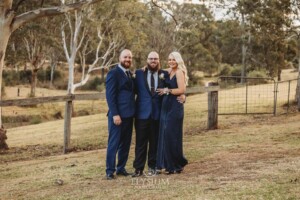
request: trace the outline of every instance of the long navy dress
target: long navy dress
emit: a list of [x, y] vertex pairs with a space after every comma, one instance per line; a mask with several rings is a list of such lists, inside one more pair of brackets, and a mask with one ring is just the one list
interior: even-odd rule
[[[160, 120], [159, 138], [158, 142], [157, 159], [157, 169], [164, 169], [169, 172], [181, 172], [184, 166], [188, 163], [187, 159], [183, 156], [183, 145], [182, 147], [183, 139], [183, 125], [184, 109], [183, 104], [177, 101], [177, 96], [170, 94], [168, 95], [164, 95], [162, 105]], [[165, 82], [169, 89], [178, 88], [176, 76], [175, 74], [170, 80], [170, 77], [166, 77]]]

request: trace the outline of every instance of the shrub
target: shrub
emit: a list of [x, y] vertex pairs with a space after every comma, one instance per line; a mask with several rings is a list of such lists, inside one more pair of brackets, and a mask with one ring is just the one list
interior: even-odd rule
[[5, 85], [10, 86], [14, 86], [18, 84], [19, 84], [19, 73], [17, 71], [11, 70], [4, 70], [3, 73], [3, 83], [4, 81]]
[[232, 75], [233, 67], [232, 66], [228, 64], [225, 64], [221, 67], [220, 74], [218, 75], [223, 76], [231, 76]]
[[1, 93], [2, 97], [5, 97], [6, 94], [5, 89], [5, 82], [2, 82], [1, 89]]
[[234, 66], [231, 72], [231, 76], [241, 76], [241, 68], [243, 67], [239, 66]]
[[32, 117], [30, 121], [30, 124], [38, 124], [42, 122], [42, 120], [40, 116], [36, 115]]
[[32, 74], [31, 70], [21, 70], [23, 71], [19, 71], [20, 82], [17, 84], [26, 84], [31, 83], [31, 80]]
[[[47, 67], [46, 69], [40, 69], [37, 74], [37, 76], [38, 80], [42, 82], [46, 81], [50, 81], [51, 75], [51, 67]], [[62, 73], [60, 71], [56, 70], [54, 70], [53, 75], [53, 81], [55, 81], [61, 78], [62, 78]]]
[[263, 78], [266, 78], [268, 77], [267, 74], [266, 70], [254, 70], [250, 72], [249, 72], [247, 76], [247, 77], [256, 78], [262, 78], [262, 79], [249, 79], [248, 82], [250, 84], [263, 84], [268, 82], [268, 80]]
[[104, 88], [104, 81], [102, 81], [102, 79], [96, 76], [94, 79], [90, 80], [84, 85], [80, 88], [83, 90], [93, 90], [102, 91]]

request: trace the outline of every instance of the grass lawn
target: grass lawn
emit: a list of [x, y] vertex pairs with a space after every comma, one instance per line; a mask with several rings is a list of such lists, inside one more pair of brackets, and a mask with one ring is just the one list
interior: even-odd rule
[[[96, 115], [77, 117], [72, 119], [72, 128], [71, 143], [73, 151], [66, 155], [62, 155], [63, 131], [63, 120], [52, 121], [39, 124], [7, 129], [9, 151], [0, 153], [0, 199], [231, 199], [300, 199], [300, 114], [296, 113], [287, 115], [274, 116], [269, 115], [233, 116], [219, 116], [219, 129], [210, 131], [206, 131], [207, 106], [203, 103], [207, 96], [203, 94], [189, 97], [185, 107], [184, 153], [189, 162], [182, 174], [170, 175], [163, 174], [155, 177], [145, 177], [133, 179], [129, 177], [118, 177], [113, 181], [105, 181], [105, 162], [107, 135], [107, 119], [104, 112]], [[127, 166], [127, 171], [133, 171], [132, 165], [134, 156], [134, 136]]]

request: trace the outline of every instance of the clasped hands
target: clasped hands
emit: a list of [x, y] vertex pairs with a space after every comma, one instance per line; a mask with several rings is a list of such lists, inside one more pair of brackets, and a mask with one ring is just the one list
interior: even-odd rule
[[157, 91], [158, 95], [161, 95], [159, 96], [166, 94], [167, 96], [170, 92], [170, 89], [168, 88], [157, 88], [156, 93]]
[[[168, 95], [169, 95], [170, 91], [170, 89], [168, 88], [157, 88], [156, 92], [157, 92], [159, 96], [160, 94], [160, 96], [165, 94]], [[181, 94], [181, 95], [177, 97], [177, 100], [178, 102], [183, 104], [183, 102], [184, 104], [186, 100], [186, 96], [185, 94]]]

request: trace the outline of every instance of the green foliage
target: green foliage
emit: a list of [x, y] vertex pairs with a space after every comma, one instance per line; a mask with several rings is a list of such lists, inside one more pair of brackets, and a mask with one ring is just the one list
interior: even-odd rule
[[247, 77], [258, 78], [267, 78], [268, 76], [266, 70], [256, 70], [249, 72], [247, 76]]
[[32, 116], [30, 120], [30, 124], [40, 124], [42, 122], [42, 118], [40, 116], [36, 115], [35, 115], [33, 116]]
[[216, 28], [214, 20], [210, 11], [203, 5], [184, 4], [179, 6], [178, 6], [175, 12], [178, 13], [178, 18], [182, 24], [179, 29], [176, 33], [176, 45], [177, 49], [180, 49], [180, 53], [182, 53], [184, 59], [189, 70], [200, 70], [205, 72], [211, 74], [217, 71], [218, 64], [221, 60], [220, 52], [217, 45], [215, 41], [215, 34]]
[[11, 70], [3, 70], [3, 82], [8, 86], [13, 86], [22, 84], [26, 84], [30, 83], [31, 77], [31, 71], [29, 70], [24, 71], [24, 70], [17, 72], [19, 71]]
[[4, 85], [11, 86], [17, 85], [17, 81], [19, 80], [19, 73], [13, 70], [8, 70], [10, 71], [4, 70], [3, 71], [3, 76], [2, 74], [3, 82], [4, 83], [6, 84]]
[[[51, 68], [49, 67], [45, 69], [40, 69], [37, 74], [37, 77], [40, 82], [42, 82], [49, 81], [51, 76]], [[62, 78], [62, 73], [58, 70], [54, 70], [53, 75], [53, 81], [55, 81]]]
[[19, 83], [17, 84], [26, 84], [31, 83], [32, 71], [30, 70], [23, 70], [19, 71]]
[[231, 72], [231, 75], [234, 76], [241, 76], [241, 68], [243, 68], [239, 65], [240, 66], [236, 66], [238, 65], [234, 66]]
[[231, 65], [227, 64], [223, 64], [225, 65], [222, 65], [220, 71], [219, 76], [231, 76], [232, 74], [233, 69], [234, 69]]
[[[264, 1], [254, 0], [248, 0], [238, 1], [235, 7], [229, 10], [234, 16], [229, 19], [216, 21], [210, 9], [204, 5], [194, 4], [178, 4], [173, 1], [169, 4], [164, 4], [174, 16], [177, 22], [159, 8], [150, 3], [146, 4], [139, 1], [123, 1], [107, 0], [92, 6], [89, 11], [89, 16], [85, 17], [82, 25], [86, 28], [90, 42], [88, 46], [86, 61], [88, 65], [94, 61], [98, 39], [97, 34], [97, 28], [100, 28], [104, 36], [103, 45], [100, 49], [99, 56], [108, 48], [109, 42], [113, 39], [118, 43], [116, 53], [109, 55], [108, 59], [113, 58], [113, 63], [118, 62], [118, 54], [123, 48], [132, 49], [134, 61], [132, 65], [136, 68], [142, 68], [146, 63], [147, 54], [151, 51], [156, 51], [160, 54], [161, 66], [167, 65], [168, 54], [173, 51], [179, 51], [183, 57], [191, 77], [191, 85], [200, 82], [197, 77], [193, 77], [192, 72], [200, 70], [211, 76], [218, 71], [219, 66], [225, 64], [219, 71], [219, 74], [224, 76], [228, 75], [241, 76], [241, 67], [231, 67], [242, 65], [242, 58], [244, 58], [246, 68], [245, 71], [260, 71], [265, 69], [268, 76], [275, 77], [280, 75], [282, 69], [286, 67], [286, 63], [292, 63], [294, 67], [298, 67], [300, 47], [300, 35], [298, 30], [292, 29], [291, 18], [291, 13], [299, 16], [299, 6], [296, 1], [282, 0], [268, 0]], [[14, 32], [7, 49], [6, 64], [15, 68], [25, 65], [29, 60], [27, 51], [24, 45], [24, 39], [32, 35], [38, 39], [40, 45], [44, 47], [43, 52], [49, 61], [64, 61], [65, 57], [61, 43], [61, 24], [65, 21], [64, 16], [52, 18], [47, 18], [29, 23]], [[26, 84], [30, 83], [31, 71], [10, 72], [3, 72], [4, 81], [7, 85]], [[59, 72], [55, 70], [54, 79], [56, 88], [61, 89], [67, 89], [67, 82]], [[32, 3], [22, 3], [17, 12], [19, 14], [25, 11], [39, 7], [37, 0]], [[82, 89], [102, 90], [103, 84], [92, 79]], [[38, 74], [38, 83], [50, 80], [50, 67], [46, 71], [40, 70]], [[55, 5], [52, 0], [43, 5]], [[67, 31], [66, 36], [68, 40], [71, 33]], [[242, 53], [242, 44], [247, 49]], [[81, 73], [83, 69], [79, 68], [76, 72]], [[75, 61], [79, 64], [79, 58]]]
[[195, 86], [200, 86], [198, 85], [203, 86], [204, 84], [204, 82], [203, 77], [196, 76], [194, 73], [189, 73], [189, 85], [190, 87]]
[[[3, 73], [3, 82], [8, 86], [12, 86], [24, 84], [30, 84], [31, 82], [31, 78], [32, 74], [31, 70], [23, 70], [19, 71], [11, 70], [4, 70]], [[40, 69], [37, 74], [38, 81], [41, 82], [48, 82], [50, 79], [51, 69], [49, 68], [45, 69]], [[54, 73], [54, 79], [52, 80], [56, 81], [62, 78], [62, 74], [59, 70], [55, 70]]]
[[96, 76], [96, 77], [91, 80], [89, 80], [86, 84], [79, 88], [82, 90], [96, 90], [100, 92], [104, 90], [104, 81], [100, 78]]
[[5, 84], [6, 83], [2, 82], [1, 87], [1, 97], [5, 97], [6, 93], [5, 88]]

